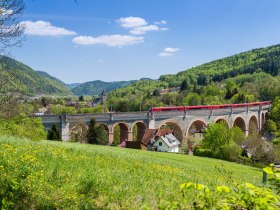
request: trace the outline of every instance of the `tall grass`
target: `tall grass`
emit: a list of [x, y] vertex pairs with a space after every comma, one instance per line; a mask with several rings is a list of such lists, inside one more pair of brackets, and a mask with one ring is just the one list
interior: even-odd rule
[[159, 198], [170, 198], [179, 193], [181, 184], [187, 182], [200, 183], [212, 188], [218, 185], [228, 185], [232, 182], [250, 182], [256, 185], [260, 185], [262, 173], [259, 169], [219, 160], [175, 154], [161, 153], [102, 146], [46, 141], [31, 141], [7, 137], [0, 137], [0, 202], [0, 206], [5, 209], [52, 209], [56, 208], [71, 209], [93, 209], [98, 208], [121, 209], [138, 209], [144, 206], [148, 206], [153, 209], [158, 207]]

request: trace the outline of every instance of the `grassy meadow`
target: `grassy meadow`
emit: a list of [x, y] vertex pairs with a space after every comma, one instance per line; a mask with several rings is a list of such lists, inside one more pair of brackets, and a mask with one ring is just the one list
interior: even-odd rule
[[233, 183], [249, 182], [257, 186], [261, 186], [262, 176], [261, 169], [246, 166], [219, 160], [177, 154], [173, 154], [126, 149], [114, 147], [47, 141], [31, 141], [8, 137], [0, 137], [0, 198], [2, 195], [2, 209], [94, 209], [98, 208], [121, 209], [158, 208], [160, 199], [173, 199], [180, 191], [180, 184], [188, 182], [200, 183], [207, 186], [211, 189], [218, 185], [225, 185], [229, 186]]

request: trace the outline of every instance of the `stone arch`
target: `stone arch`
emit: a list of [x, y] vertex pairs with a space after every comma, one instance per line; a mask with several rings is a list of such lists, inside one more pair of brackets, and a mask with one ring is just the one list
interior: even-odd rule
[[124, 141], [128, 140], [129, 136], [129, 125], [127, 123], [123, 122], [119, 122], [115, 123], [112, 127], [112, 132], [114, 136], [113, 143], [113, 144], [117, 145], [123, 142]]
[[160, 129], [168, 129], [172, 130], [172, 132], [177, 139], [181, 142], [183, 142], [183, 138], [184, 138], [183, 134], [183, 130], [181, 124], [178, 122], [174, 120], [166, 120], [162, 122], [161, 123], [158, 127]]
[[223, 123], [228, 127], [226, 128], [230, 128], [228, 121], [223, 117], [219, 117], [215, 119], [214, 122], [215, 123]]
[[137, 121], [133, 123], [131, 127], [131, 131], [133, 136], [133, 141], [142, 141], [143, 138], [147, 128], [146, 124], [142, 121]]
[[246, 134], [247, 129], [246, 124], [246, 123], [243, 117], [239, 116], [238, 116], [234, 119], [232, 127], [236, 126], [238, 127]]
[[186, 136], [189, 136], [195, 133], [201, 133], [203, 129], [207, 127], [208, 123], [205, 119], [201, 118], [196, 118], [191, 121], [190, 122], [187, 128], [186, 132]]
[[259, 129], [258, 122], [258, 120], [256, 116], [255, 115], [251, 115], [250, 119], [249, 117], [248, 126], [248, 134], [249, 136], [257, 134]]

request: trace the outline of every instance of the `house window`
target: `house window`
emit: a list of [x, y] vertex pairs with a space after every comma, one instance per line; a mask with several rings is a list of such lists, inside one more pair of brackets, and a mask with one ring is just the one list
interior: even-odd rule
[[162, 146], [162, 142], [159, 142], [159, 146]]

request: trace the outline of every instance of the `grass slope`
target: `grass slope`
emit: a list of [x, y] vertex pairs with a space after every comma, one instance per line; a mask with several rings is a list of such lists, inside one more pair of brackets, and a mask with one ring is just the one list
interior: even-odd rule
[[6, 204], [10, 208], [34, 208], [38, 209], [57, 208], [85, 209], [98, 208], [121, 209], [138, 209], [146, 204], [153, 209], [158, 207], [159, 197], [170, 198], [180, 192], [180, 184], [190, 181], [207, 185], [211, 188], [218, 184], [230, 185], [231, 181], [242, 182], [250, 182], [260, 186], [262, 173], [258, 169], [219, 160], [182, 155], [134, 150], [112, 147], [45, 141], [35, 142], [13, 138], [0, 137], [0, 196], [4, 191], [4, 200], [13, 202]]

